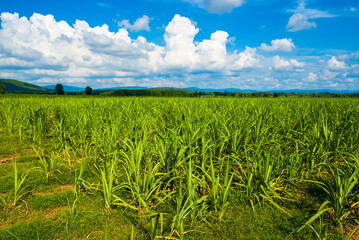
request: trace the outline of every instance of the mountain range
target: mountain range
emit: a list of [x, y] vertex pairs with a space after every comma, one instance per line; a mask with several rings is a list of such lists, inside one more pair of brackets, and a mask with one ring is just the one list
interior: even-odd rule
[[[6, 88], [6, 92], [13, 93], [25, 92], [40, 93], [53, 93], [56, 85], [40, 86], [33, 84], [25, 82], [12, 79], [0, 79], [0, 84], [4, 84]], [[236, 92], [244, 92], [248, 93], [259, 92], [263, 92], [263, 91], [243, 89], [231, 88], [218, 89], [210, 88], [196, 88], [198, 87], [180, 88], [163, 87], [157, 88], [150, 88], [135, 86], [125, 86], [123, 87], [103, 88], [97, 89], [93, 89], [93, 91], [102, 92], [121, 89], [153, 89], [184, 90], [190, 92], [227, 92], [231, 93]], [[279, 90], [273, 90], [267, 91], [273, 93], [273, 92], [292, 93], [321, 93], [325, 92], [334, 93], [355, 93], [359, 92], [359, 90], [355, 90], [351, 91], [347, 90], [342, 90], [320, 89], [307, 90], [297, 89], [283, 90], [277, 89]], [[67, 85], [63, 85], [64, 91], [67, 92], [84, 92], [86, 88]]]

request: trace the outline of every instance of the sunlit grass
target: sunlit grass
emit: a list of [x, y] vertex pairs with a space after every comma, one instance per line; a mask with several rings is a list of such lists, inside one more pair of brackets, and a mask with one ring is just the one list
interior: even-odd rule
[[[14, 185], [13, 191], [4, 191], [0, 198], [3, 211], [11, 218], [9, 207], [32, 200], [30, 196], [36, 185], [47, 186], [63, 183], [73, 184], [73, 196], [65, 201], [66, 213], [63, 218], [67, 238], [78, 236], [77, 221], [92, 214], [103, 214], [101, 230], [88, 231], [96, 238], [114, 236], [112, 219], [120, 218], [119, 211], [125, 211], [124, 219], [130, 218], [133, 224], [123, 232], [126, 236], [154, 238], [188, 238], [216, 236], [229, 221], [236, 222], [232, 210], [240, 206], [251, 209], [253, 216], [270, 209], [284, 221], [290, 221], [285, 231], [289, 238], [307, 237], [330, 238], [354, 233], [358, 224], [359, 190], [358, 186], [359, 122], [359, 101], [355, 99], [294, 99], [182, 98], [92, 98], [60, 97], [47, 98], [35, 97], [20, 98], [2, 97], [0, 101], [0, 113], [1, 132], [18, 137], [18, 141], [30, 143], [36, 156], [36, 167], [31, 170], [20, 167], [14, 162], [13, 175], [5, 173], [8, 165], [0, 166], [5, 182]], [[84, 209], [81, 200], [85, 195], [88, 202], [98, 209], [94, 212]], [[7, 201], [9, 196], [13, 196], [10, 206]]]

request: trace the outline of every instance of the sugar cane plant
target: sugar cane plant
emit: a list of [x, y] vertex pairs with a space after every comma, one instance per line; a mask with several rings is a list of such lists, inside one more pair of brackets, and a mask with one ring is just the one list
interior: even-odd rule
[[[74, 180], [74, 201], [68, 201], [68, 230], [76, 220], [76, 210], [81, 194], [86, 193], [102, 205], [108, 219], [120, 208], [133, 213], [148, 238], [182, 239], [215, 226], [217, 222], [224, 223], [238, 205], [244, 205], [256, 212], [268, 207], [287, 217], [295, 225], [293, 235], [312, 231], [319, 238], [325, 238], [329, 232], [339, 228], [344, 233], [348, 227], [358, 224], [358, 200], [359, 108], [358, 99], [335, 99], [269, 98], [265, 99], [249, 98], [136, 98], [114, 98], [65, 96], [65, 98], [45, 98], [28, 97], [10, 99], [6, 97], [0, 99], [0, 129], [2, 134], [17, 134], [22, 141], [31, 143], [39, 161], [35, 163], [48, 187], [55, 180], [55, 176], [65, 175]], [[0, 195], [1, 206], [7, 206], [11, 195], [10, 205], [17, 205], [21, 200], [26, 201], [25, 182], [30, 173], [26, 171], [21, 175], [14, 163], [14, 194]], [[305, 204], [303, 211], [306, 217], [297, 222], [298, 211], [291, 209]], [[313, 189], [321, 193], [320, 197], [313, 196]], [[136, 232], [140, 227], [134, 226]]]

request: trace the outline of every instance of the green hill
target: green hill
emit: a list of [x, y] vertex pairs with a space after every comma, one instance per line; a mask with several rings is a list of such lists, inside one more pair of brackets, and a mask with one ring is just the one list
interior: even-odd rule
[[166, 97], [175, 96], [180, 97], [178, 96], [187, 97], [193, 96], [192, 94], [187, 92], [183, 90], [175, 89], [161, 88], [158, 88], [154, 89], [121, 89], [100, 93], [100, 95], [109, 96], [162, 96]]
[[6, 92], [8, 93], [19, 92], [50, 92], [50, 90], [43, 87], [37, 85], [24, 82], [16, 80], [10, 79], [0, 79], [0, 84], [4, 84], [6, 88]]

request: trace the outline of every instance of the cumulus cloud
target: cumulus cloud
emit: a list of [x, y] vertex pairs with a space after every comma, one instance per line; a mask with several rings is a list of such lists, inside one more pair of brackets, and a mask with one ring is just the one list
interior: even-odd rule
[[[77, 20], [72, 27], [63, 21], [56, 21], [52, 15], [33, 14], [28, 20], [26, 17], [21, 17], [16, 13], [2, 13], [0, 17], [2, 29], [0, 29], [0, 51], [3, 56], [2, 59], [14, 58], [18, 63], [18, 67], [24, 66], [24, 67], [42, 70], [42, 72], [32, 70], [38, 75], [80, 75], [84, 77], [90, 77], [97, 74], [100, 75], [104, 72], [113, 72], [130, 71], [138, 68], [143, 72], [150, 71], [148, 63], [151, 52], [161, 50], [153, 44], [148, 42], [142, 38], [137, 41], [130, 38], [128, 33], [125, 29], [121, 29], [117, 32], [110, 32], [107, 25], [91, 28], [87, 22]], [[152, 49], [148, 47], [152, 45]]]
[[291, 32], [301, 31], [302, 30], [306, 30], [317, 27], [316, 22], [310, 21], [311, 19], [322, 18], [327, 18], [336, 17], [336, 15], [331, 14], [325, 11], [323, 11], [315, 9], [309, 9], [305, 7], [306, 4], [305, 0], [302, 0], [298, 1], [298, 6], [297, 8], [293, 10], [289, 10], [289, 11], [294, 13], [290, 18], [288, 23], [287, 26], [287, 30]]
[[307, 16], [299, 13], [295, 13], [295, 14], [291, 16], [287, 25], [287, 30], [291, 32], [294, 32], [302, 30], [307, 30], [313, 28], [314, 28], [317, 26], [315, 22], [309, 22]]
[[235, 70], [252, 67], [258, 63], [256, 56], [256, 49], [247, 47], [243, 52], [231, 54], [227, 53], [226, 45], [229, 41], [229, 33], [222, 31], [217, 31], [213, 33], [209, 39], [205, 39], [201, 42], [195, 44], [194, 39], [199, 30], [188, 18], [175, 15], [175, 16], [166, 28], [164, 37], [166, 44], [166, 51], [164, 61], [167, 67], [173, 69], [178, 68], [183, 69], [180, 71], [221, 71], [223, 72], [229, 69]]
[[129, 30], [132, 31], [136, 32], [144, 30], [145, 31], [150, 31], [150, 29], [149, 25], [150, 19], [148, 16], [144, 15], [144, 16], [139, 18], [135, 20], [134, 24], [130, 24], [129, 20], [121, 20], [123, 21], [119, 22], [119, 26]]
[[335, 56], [331, 56], [333, 57], [327, 62], [327, 67], [332, 70], [343, 70], [348, 68], [345, 63], [344, 61], [339, 61]]
[[259, 63], [258, 56], [256, 53], [256, 49], [254, 48], [246, 47], [246, 49], [242, 52], [237, 55], [239, 56], [236, 56], [236, 60], [233, 66], [233, 69], [238, 70], [244, 69], [247, 68], [252, 68], [258, 66], [259, 68], [258, 63]]
[[280, 52], [291, 52], [295, 47], [294, 42], [293, 44], [292, 39], [284, 38], [285, 39], [280, 39], [272, 40], [271, 42], [271, 46], [265, 43], [263, 43], [261, 44], [260, 49], [265, 50], [263, 51]]
[[277, 55], [272, 58], [272, 60], [274, 69], [290, 69], [294, 67], [297, 68], [301, 68], [305, 66], [305, 63], [301, 62], [298, 62], [298, 61], [294, 59], [286, 60], [283, 58]]
[[[315, 84], [337, 80], [344, 84], [347, 78], [356, 78], [358, 72], [356, 55], [348, 52], [346, 58], [333, 57], [327, 62], [323, 56], [298, 56], [298, 61], [290, 57], [285, 58], [279, 55], [273, 57], [260, 54], [259, 50], [247, 46], [241, 51], [229, 51], [227, 47], [232, 39], [226, 31], [216, 31], [201, 41], [195, 41], [199, 29], [190, 19], [176, 14], [165, 28], [164, 33], [165, 46], [161, 46], [150, 42], [141, 35], [133, 39], [127, 29], [122, 28], [116, 31], [110, 31], [107, 25], [92, 27], [85, 21], [77, 20], [71, 27], [66, 21], [58, 21], [51, 15], [34, 14], [29, 18], [21, 17], [16, 13], [1, 13], [0, 41], [0, 78], [11, 78], [31, 81], [43, 84], [60, 82], [83, 86], [90, 85], [94, 87], [109, 87], [123, 85], [154, 87], [159, 86], [188, 87], [194, 86], [201, 87], [234, 87], [260, 90], [296, 88], [302, 86], [316, 86]], [[277, 39], [268, 44], [262, 44], [259, 48], [264, 51], [283, 52], [289, 52], [295, 48], [294, 44], [291, 39]], [[304, 64], [308, 60], [315, 64]], [[313, 58], [317, 59], [314, 63]]]
[[198, 61], [197, 57], [195, 53], [196, 48], [194, 44], [194, 38], [199, 31], [191, 21], [187, 18], [179, 15], [175, 15], [171, 22], [166, 26], [164, 38], [166, 43], [166, 54], [165, 58], [165, 62], [171, 66], [178, 67], [190, 67]]
[[189, 2], [198, 6], [212, 13], [218, 13], [218, 14], [231, 12], [233, 9], [238, 7], [242, 5], [246, 1], [242, 0], [182, 0], [188, 2]]
[[339, 73], [337, 72], [333, 72], [326, 68], [322, 71], [320, 78], [324, 80], [330, 80], [336, 78]]
[[175, 15], [171, 22], [166, 26], [164, 37], [166, 45], [161, 46], [148, 42], [145, 37], [140, 36], [136, 39], [132, 39], [126, 29], [120, 29], [116, 32], [111, 32], [106, 24], [100, 26], [92, 27], [85, 21], [77, 20], [72, 27], [64, 21], [56, 21], [53, 15], [34, 14], [29, 18], [21, 17], [16, 13], [1, 13], [0, 43], [0, 69], [6, 70], [0, 75], [7, 76], [16, 68], [19, 76], [30, 76], [37, 78], [42, 82], [52, 78], [60, 78], [66, 81], [77, 81], [81, 83], [80, 79], [112, 78], [125, 77], [139, 78], [172, 74], [178, 68], [178, 74], [213, 71], [222, 73], [235, 63], [235, 59], [240, 58], [244, 53], [236, 54], [228, 53], [226, 46], [230, 39], [228, 33], [223, 31], [216, 31], [207, 39], [196, 43], [194, 39], [199, 30], [188, 18]]
[[210, 39], [208, 40], [204, 40], [196, 46], [196, 50], [202, 60], [201, 62], [202, 68], [220, 69], [227, 65], [228, 58], [227, 55], [226, 45], [229, 40], [228, 38], [229, 36], [227, 32], [221, 31], [216, 31], [216, 32], [212, 34]]
[[318, 75], [312, 72], [310, 72], [308, 76], [303, 80], [309, 82], [314, 82], [318, 80]]

